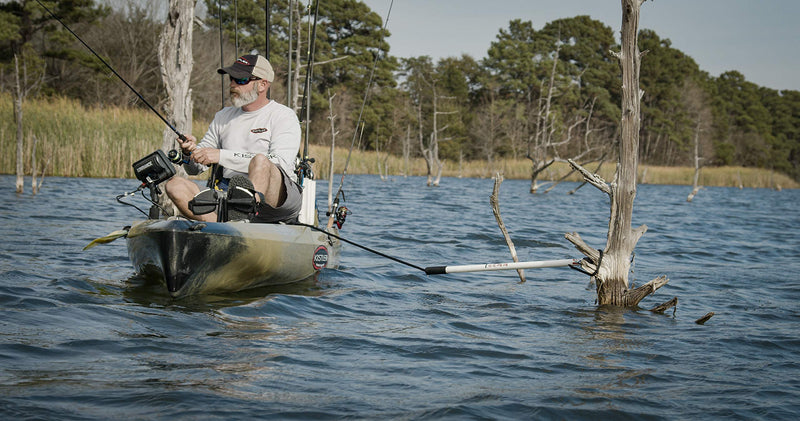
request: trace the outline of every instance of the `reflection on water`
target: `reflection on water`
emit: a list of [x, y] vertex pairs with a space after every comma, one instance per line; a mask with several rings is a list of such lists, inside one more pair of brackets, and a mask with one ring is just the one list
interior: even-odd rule
[[[160, 283], [134, 275], [123, 240], [81, 251], [89, 241], [141, 218], [136, 210], [117, 204], [113, 197], [132, 188], [136, 181], [47, 178], [42, 195], [14, 195], [12, 177], [0, 176], [0, 220], [0, 414], [3, 418], [76, 419], [427, 419], [649, 419], [793, 419], [800, 411], [800, 339], [798, 335], [800, 287], [792, 275], [800, 271], [799, 192], [707, 188], [688, 205], [685, 187], [640, 185], [633, 222], [651, 227], [636, 247], [636, 278], [646, 281], [664, 273], [671, 282], [641, 304], [647, 309], [678, 295], [679, 306], [666, 314], [596, 307], [594, 287], [578, 272], [557, 268], [526, 271], [527, 282], [520, 284], [515, 272], [430, 276], [348, 245], [343, 248], [341, 267], [291, 285], [173, 301]], [[445, 179], [441, 188], [425, 188], [421, 178], [396, 178], [387, 183], [370, 176], [348, 176], [346, 205], [353, 211], [341, 233], [348, 239], [421, 266], [508, 261], [508, 252], [488, 204], [492, 180]], [[577, 230], [591, 246], [604, 244], [608, 213], [604, 196], [587, 188], [566, 196], [573, 184], [544, 195], [528, 195], [525, 180], [506, 180], [501, 187], [501, 210], [522, 261], [579, 257], [562, 235]], [[703, 327], [693, 321], [710, 311], [718, 314]]]
[[203, 312], [228, 307], [244, 305], [276, 295], [295, 295], [316, 296], [323, 295], [325, 291], [318, 281], [319, 273], [303, 280], [287, 285], [268, 286], [220, 295], [200, 295], [184, 297], [178, 300], [172, 298], [168, 293], [164, 284], [157, 279], [157, 275], [139, 274], [134, 274], [127, 279], [123, 295], [128, 300], [145, 307], [155, 306], [175, 308], [186, 311]]

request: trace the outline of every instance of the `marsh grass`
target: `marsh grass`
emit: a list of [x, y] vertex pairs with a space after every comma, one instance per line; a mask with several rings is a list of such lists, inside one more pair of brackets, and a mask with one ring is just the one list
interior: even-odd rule
[[[47, 98], [26, 101], [23, 107], [25, 150], [25, 174], [30, 175], [30, 159], [34, 136], [38, 138], [37, 161], [40, 165], [47, 162], [47, 176], [133, 178], [132, 163], [160, 147], [164, 129], [164, 123], [148, 110], [112, 107], [88, 108], [73, 100], [62, 98]], [[799, 188], [798, 183], [785, 175], [762, 169], [735, 167], [708, 167], [701, 170], [700, 184], [704, 186], [756, 187], [761, 188]], [[508, 179], [528, 179], [530, 175], [530, 161], [523, 159], [499, 159], [490, 166], [486, 161], [444, 161], [443, 177], [466, 177], [489, 178], [499, 171]], [[15, 127], [11, 97], [7, 94], [0, 94], [0, 173], [13, 174], [15, 170]], [[639, 166], [639, 181], [643, 183], [691, 185], [694, 169], [687, 167]], [[347, 174], [378, 174], [378, 155], [372, 151], [354, 150], [347, 166]], [[390, 176], [426, 176], [426, 167], [422, 158], [410, 159], [407, 172], [402, 157], [390, 155], [385, 163]], [[317, 160], [314, 168], [318, 179], [326, 179], [329, 171], [329, 146], [311, 145], [309, 154]], [[555, 163], [541, 176], [542, 181], [559, 179], [571, 171], [567, 163]], [[335, 174], [342, 174], [349, 150], [344, 146], [335, 149]], [[606, 163], [599, 173], [607, 182], [613, 179], [614, 164]], [[193, 134], [200, 139], [207, 126], [208, 121], [195, 121]], [[573, 172], [566, 180], [580, 181], [579, 175]]]
[[[25, 155], [25, 174], [31, 174], [30, 161], [34, 135], [37, 139], [37, 165], [47, 165], [47, 175], [74, 177], [97, 177], [128, 178], [133, 177], [131, 164], [160, 146], [164, 128], [163, 121], [148, 111], [114, 107], [88, 108], [73, 100], [58, 97], [25, 101], [23, 108], [23, 132]], [[4, 94], [0, 96], [0, 173], [13, 173], [15, 168], [16, 132], [10, 95]]]

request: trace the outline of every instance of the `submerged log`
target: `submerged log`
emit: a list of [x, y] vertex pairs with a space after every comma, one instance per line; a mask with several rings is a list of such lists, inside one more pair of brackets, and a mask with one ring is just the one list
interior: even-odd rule
[[695, 323], [702, 325], [712, 317], [716, 314], [714, 312], [710, 312], [708, 313], [702, 317], [696, 320]]
[[651, 309], [650, 310], [651, 312], [658, 313], [663, 313], [670, 308], [675, 307], [676, 307], [679, 298], [675, 297], [674, 298]]

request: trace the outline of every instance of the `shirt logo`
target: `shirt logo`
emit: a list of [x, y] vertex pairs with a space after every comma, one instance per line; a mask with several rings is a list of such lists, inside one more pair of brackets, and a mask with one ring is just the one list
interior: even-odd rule
[[267, 129], [265, 128], [253, 128], [255, 129], [251, 129], [251, 132], [255, 134], [259, 134], [262, 133], [267, 132]]

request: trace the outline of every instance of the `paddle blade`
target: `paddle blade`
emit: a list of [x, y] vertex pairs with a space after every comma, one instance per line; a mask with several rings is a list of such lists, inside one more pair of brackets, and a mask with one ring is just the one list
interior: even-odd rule
[[128, 229], [123, 229], [121, 230], [117, 230], [112, 232], [105, 236], [96, 239], [92, 241], [86, 246], [82, 249], [85, 251], [99, 244], [104, 244], [112, 242], [118, 238], [126, 236], [128, 233]]

